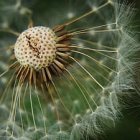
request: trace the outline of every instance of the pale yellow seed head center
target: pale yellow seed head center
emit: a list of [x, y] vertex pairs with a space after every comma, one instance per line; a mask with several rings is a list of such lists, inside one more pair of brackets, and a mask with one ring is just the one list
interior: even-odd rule
[[21, 65], [25, 66], [27, 65], [34, 68], [34, 69], [38, 70], [44, 67], [49, 67], [47, 66], [51, 65], [56, 57], [56, 36], [54, 32], [50, 28], [46, 27], [39, 26], [37, 27], [33, 27], [26, 30], [20, 34], [15, 44], [14, 52], [15, 54], [16, 59], [18, 60]]

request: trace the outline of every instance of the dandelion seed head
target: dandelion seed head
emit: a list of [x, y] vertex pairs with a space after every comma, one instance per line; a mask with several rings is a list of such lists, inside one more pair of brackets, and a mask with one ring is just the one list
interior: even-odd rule
[[[41, 4], [41, 11], [37, 10], [31, 11], [26, 5], [25, 1], [25, 8], [19, 0], [15, 0], [14, 4], [5, 2], [1, 7], [4, 11], [9, 11], [6, 15], [1, 14], [2, 21], [0, 27], [2, 28], [1, 41], [0, 45], [2, 50], [0, 55], [2, 58], [0, 64], [0, 84], [2, 93], [0, 100], [1, 105], [0, 109], [2, 113], [0, 121], [2, 124], [0, 127], [0, 136], [6, 136], [6, 140], [12, 138], [9, 134], [13, 133], [13, 139], [22, 139], [59, 140], [78, 140], [85, 137], [85, 135], [97, 138], [101, 134], [109, 127], [108, 124], [113, 125], [118, 117], [117, 110], [119, 107], [116, 93], [121, 93], [121, 90], [126, 90], [130, 87], [126, 85], [131, 82], [130, 75], [126, 70], [132, 67], [128, 59], [132, 51], [137, 52], [131, 39], [128, 38], [127, 26], [130, 21], [129, 14], [131, 10], [125, 4], [120, 4], [119, 0], [82, 0], [83, 4], [79, 7], [81, 0], [65, 2], [61, 1], [57, 7], [53, 1], [49, 1], [49, 5], [44, 5], [44, 10]], [[11, 34], [18, 36], [17, 42]], [[43, 3], [37, 0], [35, 4]], [[45, 27], [46, 23], [51, 28]], [[7, 80], [3, 83], [5, 76]], [[23, 32], [18, 33], [19, 30]], [[34, 27], [34, 24], [38, 25]]]
[[40, 68], [49, 66], [52, 63], [56, 56], [56, 38], [55, 34], [50, 28], [44, 27], [32, 27], [34, 28], [30, 28], [25, 31], [21, 33], [16, 42], [14, 50], [15, 54], [15, 55], [17, 59], [20, 63], [20, 64], [24, 66], [27, 65], [34, 68], [35, 69], [40, 69]]

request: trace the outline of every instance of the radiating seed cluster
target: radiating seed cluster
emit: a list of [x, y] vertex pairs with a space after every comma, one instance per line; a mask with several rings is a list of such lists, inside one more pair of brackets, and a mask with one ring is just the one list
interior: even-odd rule
[[[134, 93], [134, 82], [135, 72], [132, 71], [136, 66], [137, 54], [139, 45], [134, 41], [132, 29], [129, 31], [130, 21], [134, 14], [132, 8], [126, 5], [126, 0], [69, 0], [69, 2], [65, 0], [59, 1], [47, 0], [48, 4], [44, 6], [44, 1], [37, 0], [33, 3], [26, 0], [6, 0], [1, 0], [6, 6], [0, 4], [0, 32], [0, 103], [0, 139], [7, 140], [11, 139], [14, 140], [20, 139], [31, 140], [60, 140], [101, 139], [105, 137], [106, 133], [112, 130], [121, 116], [120, 112], [126, 104], [124, 101], [124, 95]], [[13, 27], [17, 27], [21, 31], [25, 26], [29, 28], [21, 33], [17, 32]], [[49, 24], [51, 28], [39, 26], [31, 27], [36, 23], [44, 25]], [[13, 44], [15, 35], [19, 37], [16, 42], [13, 56]], [[22, 3], [28, 6], [23, 8]], [[28, 7], [36, 10], [31, 11]]]
[[16, 45], [15, 43], [14, 53], [15, 51], [15, 56], [22, 66], [23, 65], [27, 65], [34, 68], [34, 69], [38, 70], [42, 68], [42, 67], [46, 67], [50, 65], [54, 60], [56, 56], [56, 36], [55, 34], [50, 28], [46, 27], [39, 26], [37, 27], [33, 27], [28, 29], [21, 33], [17, 40]]

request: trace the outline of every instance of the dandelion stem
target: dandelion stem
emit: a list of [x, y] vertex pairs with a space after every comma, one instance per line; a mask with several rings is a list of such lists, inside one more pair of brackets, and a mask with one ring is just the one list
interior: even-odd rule
[[91, 106], [88, 101], [87, 96], [86, 98], [85, 94], [77, 81], [68, 69], [64, 68], [65, 70], [66, 71], [67, 71], [74, 81], [75, 83], [78, 87], [82, 94], [88, 105], [92, 112], [93, 112], [93, 110]]
[[[48, 92], [52, 100], [53, 104], [55, 107], [56, 116], [58, 120], [59, 122], [60, 120], [59, 113], [57, 109], [57, 106], [52, 93], [51, 92], [50, 88], [48, 88]], [[47, 84], [46, 82], [46, 87], [48, 87]]]
[[[117, 29], [113, 29], [101, 30], [94, 30], [93, 29], [94, 33], [99, 33], [112, 32], [121, 31], [121, 29], [117, 28], [119, 29], [115, 28]], [[69, 33], [68, 35], [72, 36], [77, 35], [89, 33], [89, 31], [76, 31], [78, 32]]]
[[21, 34], [11, 29], [0, 29], [0, 32], [4, 32], [12, 34], [16, 36], [19, 36]]
[[117, 51], [116, 50], [116, 48], [112, 48], [114, 47], [110, 46], [111, 47], [103, 45], [97, 42], [95, 42], [83, 39], [75, 38], [71, 38], [74, 40], [80, 41], [90, 44], [94, 46], [97, 46], [109, 49]]
[[37, 128], [35, 120], [34, 112], [32, 99], [31, 90], [31, 84], [29, 88], [30, 92], [30, 103], [32, 116], [35, 129], [36, 131], [37, 129]]
[[14, 73], [13, 73], [7, 84], [7, 85], [3, 93], [2, 92], [2, 96], [0, 98], [0, 103], [2, 103], [5, 97], [9, 87], [10, 87], [11, 84], [14, 78], [14, 76], [16, 72]]
[[94, 31], [92, 30], [96, 29], [109, 26], [114, 25], [116, 25], [116, 21], [115, 23], [106, 24], [93, 27], [86, 28], [79, 30], [81, 29], [75, 29], [69, 31], [70, 33], [74, 33], [74, 30], [76, 33], [76, 30], [79, 32], [90, 31]]
[[84, 53], [77, 51], [71, 50], [71, 51], [76, 53], [81, 54], [91, 59], [97, 63], [97, 64], [101, 65], [109, 70], [113, 71], [113, 72], [117, 73], [117, 72], [103, 64], [97, 61], [97, 60], [90, 56]]
[[7, 70], [1, 74], [0, 73], [0, 78], [7, 73], [10, 69], [11, 68], [17, 63], [19, 62], [17, 61], [15, 62], [9, 66]]
[[28, 88], [29, 85], [27, 81], [26, 87], [25, 85], [25, 89], [23, 95], [23, 100], [22, 101], [23, 107], [25, 111], [27, 123], [28, 125], [30, 121], [29, 120], [28, 114], [26, 109], [25, 102], [24, 103], [26, 95]]
[[77, 60], [70, 56], [69, 56], [72, 60], [76, 62], [87, 74], [94, 80], [97, 85], [99, 85], [99, 88], [100, 86], [103, 90], [105, 88], [91, 75], [92, 74], [88, 72]]
[[[36, 94], [37, 98], [39, 105], [39, 106], [41, 110], [41, 112], [43, 116], [43, 120], [44, 124], [43, 123], [44, 127], [45, 134], [47, 134], [46, 123], [46, 121], [44, 119], [45, 116], [43, 111], [40, 99], [37, 93]], [[37, 90], [36, 85], [35, 86], [35, 90]]]
[[70, 115], [73, 120], [74, 122], [75, 120], [70, 111], [66, 106], [63, 101], [59, 93], [59, 92], [56, 87], [53, 81], [51, 81], [53, 86], [54, 86], [54, 88], [62, 104], [66, 110]]
[[[85, 90], [87, 94], [93, 102], [94, 103], [97, 108], [98, 106], [96, 102], [95, 102], [93, 98], [91, 98], [89, 93], [83, 85], [84, 84], [80, 84], [84, 89]], [[81, 74], [79, 75], [83, 78], [84, 78]], [[74, 67], [74, 66], [71, 65], [71, 67], [75, 68]], [[78, 71], [78, 73], [79, 73], [79, 72]], [[80, 82], [80, 81], [79, 80], [79, 82]]]
[[94, 9], [90, 11], [75, 19], [73, 19], [73, 20], [68, 22], [63, 25], [66, 25], [67, 26], [80, 20], [83, 18], [84, 18], [90, 15], [95, 12], [96, 12], [101, 9], [108, 5], [109, 3], [110, 2], [106, 2], [106, 3], [102, 5], [96, 9]]
[[86, 50], [98, 52], [103, 52], [112, 53], [116, 53], [117, 51], [106, 50], [102, 50], [89, 48], [85, 47], [87, 48], [76, 46], [68, 46], [71, 48], [83, 49]]

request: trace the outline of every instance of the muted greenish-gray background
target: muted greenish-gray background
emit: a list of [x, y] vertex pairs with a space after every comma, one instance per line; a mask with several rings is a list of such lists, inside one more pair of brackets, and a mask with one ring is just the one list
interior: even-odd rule
[[[104, 137], [98, 139], [111, 140], [140, 140], [140, 96], [136, 95], [137, 96], [133, 98], [137, 98], [137, 102], [132, 103], [130, 104], [130, 108], [127, 110], [123, 110], [123, 115], [124, 115], [120, 122], [116, 124], [115, 128], [111, 130], [108, 131]], [[35, 15], [39, 16], [40, 13], [42, 13], [45, 8], [46, 3], [46, 1], [48, 5], [48, 1], [44, 0], [31, 0], [30, 4], [29, 1], [28, 4], [30, 5], [28, 5], [31, 10], [33, 10], [34, 14]], [[140, 6], [140, 0], [129, 0], [130, 2], [134, 2], [137, 9], [137, 14], [134, 21], [133, 22], [132, 26], [139, 25], [140, 25], [140, 10], [139, 12]], [[140, 31], [140, 27], [138, 26], [134, 28], [134, 29], [139, 32]], [[132, 105], [133, 106], [135, 105], [138, 107], [130, 109]], [[56, 6], [58, 4], [58, 0], [56, 0], [57, 2]], [[28, 1], [29, 0], [26, 0], [25, 3], [26, 6], [26, 1]], [[34, 15], [33, 18], [36, 18]], [[53, 0], [54, 2], [56, 1], [54, 0]], [[36, 12], [37, 11], [38, 11], [40, 12]], [[139, 35], [138, 36], [139, 38]]]

